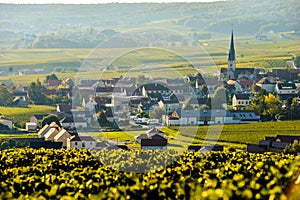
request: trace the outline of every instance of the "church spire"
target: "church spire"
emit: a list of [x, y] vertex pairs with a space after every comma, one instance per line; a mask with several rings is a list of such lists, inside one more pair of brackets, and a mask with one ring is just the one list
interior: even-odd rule
[[233, 35], [233, 31], [232, 29], [231, 40], [231, 41], [229, 53], [228, 60], [233, 61], [235, 61], [235, 53], [234, 42]]

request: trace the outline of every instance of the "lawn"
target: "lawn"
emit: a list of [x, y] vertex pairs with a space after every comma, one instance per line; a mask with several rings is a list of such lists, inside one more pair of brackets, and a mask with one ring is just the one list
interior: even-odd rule
[[27, 107], [6, 107], [0, 106], [0, 113], [5, 117], [13, 119], [13, 122], [24, 122], [29, 121], [30, 117], [34, 114], [43, 114], [48, 113], [55, 110], [56, 108], [52, 106], [31, 105], [30, 105]]

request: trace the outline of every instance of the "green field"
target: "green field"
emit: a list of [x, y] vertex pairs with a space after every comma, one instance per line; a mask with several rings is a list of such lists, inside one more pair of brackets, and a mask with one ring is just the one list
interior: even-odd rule
[[[229, 45], [229, 37], [223, 37], [214, 39], [199, 41], [203, 46], [173, 46], [142, 48], [137, 50], [133, 50], [129, 48], [119, 48], [79, 49], [16, 49], [0, 50], [0, 69], [7, 72], [12, 66], [12, 72], [17, 74], [18, 70], [26, 68], [31, 69], [36, 68], [43, 69], [49, 73], [56, 72], [60, 78], [66, 78], [70, 77], [74, 78], [91, 79], [107, 78], [123, 76], [136, 76], [144, 74], [145, 70], [153, 77], [168, 77], [170, 71], [174, 72], [173, 77], [194, 73], [195, 69], [183, 67], [191, 64], [203, 73], [215, 73], [221, 67], [227, 67], [227, 57]], [[262, 41], [256, 40], [254, 36], [240, 36], [235, 38], [235, 46], [237, 58], [237, 67], [274, 68], [287, 68], [286, 61], [291, 60], [294, 55], [300, 55], [300, 47], [299, 38], [292, 40], [286, 40], [278, 38], [276, 33], [274, 36], [267, 36], [272, 39], [269, 41]], [[21, 78], [15, 75], [11, 76], [0, 77], [0, 81], [11, 79], [16, 84], [28, 84], [38, 78], [42, 81], [46, 75], [26, 75]], [[80, 73], [73, 72], [80, 67]], [[132, 68], [121, 68], [125, 66], [134, 66]], [[61, 73], [58, 69], [63, 69], [66, 71]], [[103, 70], [107, 68], [111, 70]]]
[[[189, 145], [193, 144], [202, 145], [215, 145], [213, 144], [223, 145], [227, 148], [246, 149], [247, 144], [257, 144], [267, 136], [286, 135], [300, 135], [300, 126], [299, 121], [283, 121], [281, 122], [263, 122], [248, 124], [227, 124], [221, 127], [217, 125], [193, 127], [176, 127], [164, 128], [160, 129], [169, 137], [169, 149], [174, 149], [178, 150], [184, 148], [186, 149]], [[146, 131], [127, 131], [123, 132], [106, 132], [86, 133], [100, 140], [109, 140], [121, 142], [129, 141], [134, 142], [134, 136], [142, 133], [146, 133]], [[197, 130], [197, 134], [193, 131]], [[220, 128], [223, 131], [219, 132]]]
[[0, 199], [208, 199], [296, 199], [299, 193], [300, 156], [275, 153], [255, 154], [245, 152], [210, 152], [206, 154], [191, 152], [161, 151], [131, 151], [115, 150], [89, 151], [85, 149], [42, 149], [18, 148], [0, 151], [0, 174], [1, 178], [0, 191]]
[[28, 122], [30, 118], [33, 114], [43, 114], [56, 110], [56, 108], [51, 106], [30, 105], [29, 105], [28, 107], [8, 107], [0, 106], [0, 112], [4, 117], [11, 118], [15, 124], [15, 122]]

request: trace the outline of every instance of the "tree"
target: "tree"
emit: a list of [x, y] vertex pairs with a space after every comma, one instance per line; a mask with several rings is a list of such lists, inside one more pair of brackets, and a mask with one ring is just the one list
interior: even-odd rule
[[250, 109], [257, 110], [259, 113], [263, 121], [276, 120], [283, 117], [279, 117], [282, 112], [282, 104], [281, 100], [277, 97], [270, 93], [269, 94], [263, 89], [256, 94], [255, 98], [252, 99], [252, 103], [250, 107]]
[[49, 80], [58, 80], [58, 76], [57, 78], [56, 74], [52, 73], [54, 74], [48, 75], [46, 77], [46, 82]]
[[137, 114], [138, 119], [139, 118], [149, 118], [149, 115], [143, 111]]
[[267, 95], [266, 95], [264, 100], [265, 102], [266, 108], [263, 112], [263, 116], [264, 115], [270, 116], [272, 120], [276, 120], [275, 119], [276, 114], [280, 113], [282, 108], [282, 104], [281, 100], [277, 97], [270, 93]]
[[222, 87], [218, 87], [215, 91], [213, 95], [212, 94], [211, 102], [211, 106], [210, 104], [211, 109], [223, 109], [223, 105], [227, 103], [227, 94], [226, 89]]
[[297, 68], [300, 68], [300, 57], [298, 55], [294, 61], [295, 64]]
[[13, 100], [13, 96], [11, 92], [7, 89], [8, 88], [4, 86], [0, 86], [0, 105], [3, 106], [7, 106], [11, 104]]
[[37, 82], [31, 82], [28, 89], [28, 94], [29, 98], [34, 102], [32, 103], [43, 105], [47, 104], [48, 102], [47, 96], [43, 93], [44, 87], [38, 79]]
[[207, 96], [208, 94], [208, 88], [206, 84], [203, 84], [201, 87], [201, 93], [203, 96]]
[[47, 124], [52, 124], [50, 123], [54, 122], [59, 126], [61, 127], [61, 124], [57, 115], [49, 115], [45, 117], [44, 117], [41, 122], [41, 126], [43, 127]]
[[136, 84], [139, 85], [141, 85], [145, 83], [146, 79], [144, 75], [139, 75], [136, 80]]
[[102, 110], [101, 111], [97, 113], [97, 118], [98, 122], [101, 127], [105, 127], [109, 126], [110, 122], [108, 121], [106, 117], [105, 112], [106, 111]]
[[0, 124], [0, 130], [10, 130], [10, 128], [8, 126], [1, 123]]
[[162, 118], [162, 114], [163, 115], [167, 112], [162, 108], [158, 108], [154, 109], [152, 112], [151, 110], [149, 117], [150, 115], [150, 118], [154, 119], [158, 119]]

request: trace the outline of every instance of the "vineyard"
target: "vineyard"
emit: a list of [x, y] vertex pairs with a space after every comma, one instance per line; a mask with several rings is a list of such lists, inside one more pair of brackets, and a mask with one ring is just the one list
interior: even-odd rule
[[206, 155], [192, 152], [160, 151], [123, 151], [119, 150], [91, 152], [77, 149], [60, 150], [32, 149], [25, 148], [0, 151], [0, 199], [10, 199], [14, 198], [27, 199], [154, 199], [294, 199], [299, 195], [300, 171], [300, 158], [293, 155], [275, 154], [270, 153], [260, 154], [253, 154], [245, 152], [211, 152]]

